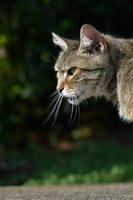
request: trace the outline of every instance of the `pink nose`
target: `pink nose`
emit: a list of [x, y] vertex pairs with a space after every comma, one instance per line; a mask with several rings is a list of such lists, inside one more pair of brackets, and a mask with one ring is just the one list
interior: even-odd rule
[[57, 87], [57, 91], [61, 93], [64, 88]]
[[64, 88], [64, 82], [58, 82], [57, 87], [56, 88], [58, 92], [62, 92], [62, 91]]

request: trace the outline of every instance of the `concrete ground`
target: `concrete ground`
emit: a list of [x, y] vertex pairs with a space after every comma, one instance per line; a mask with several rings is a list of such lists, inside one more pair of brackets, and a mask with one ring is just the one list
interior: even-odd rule
[[122, 184], [102, 185], [91, 185], [71, 186], [47, 186], [21, 187], [22, 186], [14, 187], [15, 186], [7, 187], [0, 187], [0, 200], [133, 200], [133, 183], [129, 183], [131, 184]]

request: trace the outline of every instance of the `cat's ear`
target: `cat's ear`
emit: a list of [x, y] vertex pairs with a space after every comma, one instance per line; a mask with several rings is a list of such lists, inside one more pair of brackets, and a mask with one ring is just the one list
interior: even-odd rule
[[58, 46], [64, 51], [66, 51], [68, 48], [68, 46], [64, 38], [63, 38], [59, 36], [54, 33], [52, 33], [53, 40], [54, 44]]
[[52, 33], [53, 39], [54, 44], [55, 44], [60, 47], [63, 51], [67, 51], [68, 47], [75, 46], [79, 46], [79, 41], [75, 40], [73, 40], [62, 37], [59, 36], [54, 33]]
[[81, 51], [88, 54], [90, 53], [94, 53], [97, 52], [104, 53], [107, 47], [107, 43], [102, 34], [98, 31], [92, 26], [87, 24], [86, 24], [82, 26], [80, 32], [80, 45], [79, 49], [83, 50], [85, 51]]

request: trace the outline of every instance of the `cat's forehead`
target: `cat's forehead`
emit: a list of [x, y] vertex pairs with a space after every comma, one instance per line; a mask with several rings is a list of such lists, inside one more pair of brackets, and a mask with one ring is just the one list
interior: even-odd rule
[[106, 59], [105, 59], [104, 55], [91, 55], [93, 54], [89, 55], [85, 55], [87, 56], [79, 54], [78, 49], [74, 50], [72, 50], [65, 52], [61, 52], [58, 57], [57, 61], [55, 65], [55, 71], [57, 71], [61, 70], [65, 71], [72, 67], [76, 67], [89, 69], [94, 68], [98, 65], [104, 65], [106, 63]]
[[70, 66], [75, 65], [76, 65], [77, 61], [78, 61], [77, 52], [76, 50], [70, 50], [72, 51], [62, 52], [60, 53], [57, 60], [55, 65], [55, 69], [56, 71], [61, 70], [67, 70]]

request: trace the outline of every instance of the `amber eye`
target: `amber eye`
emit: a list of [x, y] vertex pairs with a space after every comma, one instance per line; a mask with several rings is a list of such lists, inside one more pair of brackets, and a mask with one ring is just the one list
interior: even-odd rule
[[77, 67], [71, 67], [68, 71], [67, 75], [68, 74], [70, 76], [74, 75], [75, 71], [76, 71]]

